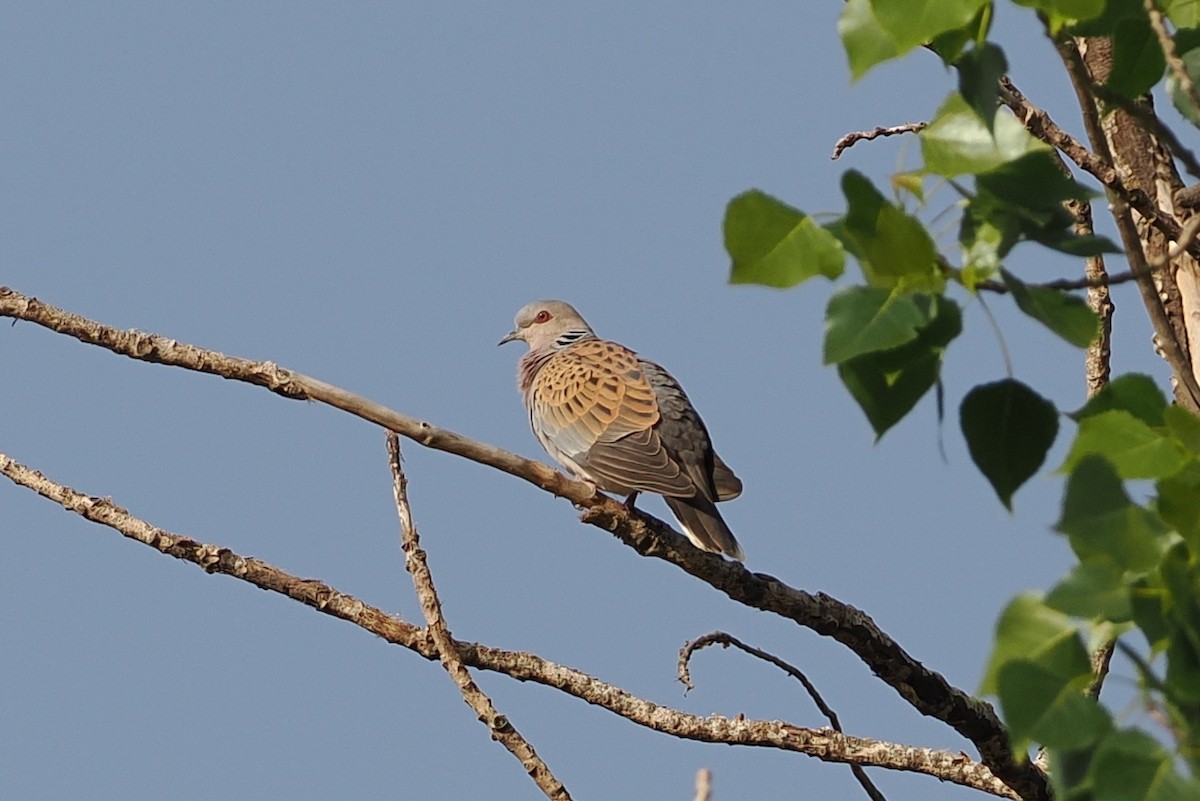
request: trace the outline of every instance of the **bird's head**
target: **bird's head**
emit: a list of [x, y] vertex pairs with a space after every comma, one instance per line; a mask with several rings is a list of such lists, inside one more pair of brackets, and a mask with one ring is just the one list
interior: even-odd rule
[[552, 346], [565, 334], [572, 333], [591, 336], [593, 332], [588, 324], [570, 304], [559, 300], [539, 300], [525, 305], [515, 314], [515, 328], [501, 339], [500, 345], [516, 340], [524, 341], [534, 350]]

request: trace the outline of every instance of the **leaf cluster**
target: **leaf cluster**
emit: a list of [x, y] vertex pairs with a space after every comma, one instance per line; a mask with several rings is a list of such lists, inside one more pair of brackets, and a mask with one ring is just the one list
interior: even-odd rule
[[[880, 438], [933, 389], [942, 408], [941, 368], [946, 353], [963, 329], [962, 297], [971, 302], [984, 287], [1002, 286], [1020, 311], [1075, 347], [1087, 348], [1100, 333], [1098, 317], [1078, 293], [1021, 279], [1012, 257], [1019, 243], [1086, 258], [1120, 251], [1109, 239], [1078, 231], [1073, 210], [1096, 194], [1074, 178], [1058, 154], [1000, 105], [1000, 81], [1008, 66], [1002, 47], [988, 39], [995, 4], [986, 0], [847, 0], [838, 26], [852, 75], [857, 81], [880, 64], [924, 46], [952, 70], [955, 84], [920, 134], [921, 166], [892, 178], [890, 197], [859, 172], [847, 171], [840, 181], [846, 207], [828, 223], [759, 190], [749, 190], [730, 201], [723, 226], [733, 281], [787, 289], [819, 276], [842, 280], [849, 256], [858, 267], [858, 279], [832, 293], [826, 308], [823, 353]], [[1200, 798], [1200, 542], [1200, 418], [1169, 404], [1150, 379], [1133, 374], [1116, 380], [1070, 418], [1078, 426], [1061, 471], [1066, 477], [1062, 516], [1054, 528], [1067, 538], [1079, 561], [1071, 573], [1045, 594], [1021, 594], [1003, 612], [982, 692], [997, 696], [1017, 752], [1037, 742], [1049, 749], [1057, 795], [1063, 798]], [[1014, 0], [1037, 14], [1052, 37], [1101, 36], [1113, 41], [1113, 74], [1096, 94], [1103, 99], [1134, 98], [1161, 84], [1185, 117], [1200, 126], [1200, 3], [1188, 0]], [[970, 388], [959, 403], [959, 421], [972, 458], [1005, 506], [1042, 465], [1065, 417], [1050, 400], [1012, 376]], [[1140, 653], [1123, 641], [1120, 647], [1138, 675], [1147, 707], [1159, 711], [1168, 723], [1158, 739], [1133, 726], [1122, 727], [1088, 689], [1095, 676], [1089, 649], [1136, 630], [1144, 640]], [[949, 185], [956, 194], [959, 218], [954, 246], [942, 248], [921, 216], [928, 184]], [[1164, 80], [1169, 61], [1150, 14], [1161, 12], [1174, 28], [1170, 48], [1183, 64]], [[1151, 499], [1139, 503], [1128, 485], [1151, 481]]]

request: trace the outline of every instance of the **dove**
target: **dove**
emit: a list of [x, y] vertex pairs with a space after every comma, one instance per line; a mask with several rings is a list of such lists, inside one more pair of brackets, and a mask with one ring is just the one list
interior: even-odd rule
[[559, 300], [540, 300], [527, 304], [516, 313], [514, 330], [503, 337], [499, 344], [522, 340], [530, 347], [518, 363], [517, 382], [524, 399], [532, 431], [547, 453], [570, 473], [604, 491], [626, 497], [630, 507], [640, 492], [661, 494], [693, 545], [741, 561], [745, 554], [715, 505], [739, 496], [743, 483], [714, 451], [707, 428], [679, 383], [664, 368], [616, 342], [600, 339], [573, 306]]

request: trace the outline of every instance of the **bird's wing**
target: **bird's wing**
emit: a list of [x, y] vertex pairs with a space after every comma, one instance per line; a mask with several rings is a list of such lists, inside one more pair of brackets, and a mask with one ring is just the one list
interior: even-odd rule
[[657, 427], [659, 435], [667, 449], [690, 476], [699, 493], [712, 501], [728, 500], [738, 496], [742, 488], [741, 482], [728, 466], [715, 454], [705, 425], [678, 382], [660, 365], [643, 360], [640, 364], [656, 394], [661, 420]]
[[615, 492], [648, 491], [670, 496], [691, 497], [696, 491], [693, 480], [661, 438], [657, 427], [662, 420], [657, 393], [636, 354], [619, 344], [591, 338], [574, 344], [553, 355], [540, 369], [530, 388], [530, 415], [537, 434], [551, 452], [560, 451], [602, 488]]
[[716, 501], [722, 501], [731, 500], [740, 496], [743, 488], [742, 482], [714, 450], [713, 457], [713, 481], [716, 491]]

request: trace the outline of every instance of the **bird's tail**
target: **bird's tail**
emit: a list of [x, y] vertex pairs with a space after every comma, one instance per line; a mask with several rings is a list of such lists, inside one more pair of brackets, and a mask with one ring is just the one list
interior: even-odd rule
[[702, 497], [697, 496], [690, 498], [664, 497], [665, 501], [681, 525], [688, 538], [698, 547], [706, 551], [724, 554], [735, 560], [740, 561], [744, 559], [744, 554], [734, 535], [717, 510], [715, 504]]

